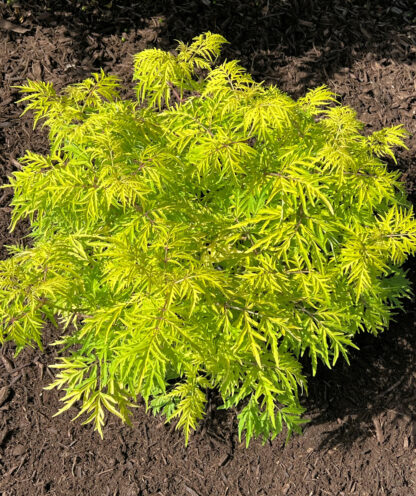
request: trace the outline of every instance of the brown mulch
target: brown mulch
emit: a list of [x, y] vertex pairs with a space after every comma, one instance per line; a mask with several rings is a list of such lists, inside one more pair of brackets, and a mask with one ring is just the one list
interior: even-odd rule
[[[204, 421], [185, 449], [182, 434], [159, 418], [146, 413], [142, 404], [135, 412], [133, 429], [122, 425], [114, 418], [109, 418], [102, 441], [89, 425], [69, 422], [76, 410], [51, 418], [60, 407], [60, 392], [41, 389], [52, 381], [52, 372], [46, 367], [55, 361], [56, 349], [48, 346], [60, 333], [51, 326], [44, 331], [45, 352], [29, 349], [13, 359], [14, 346], [8, 342], [0, 351], [0, 496], [46, 495], [177, 496], [345, 496], [416, 495], [416, 343], [414, 302], [410, 302], [394, 324], [378, 338], [367, 335], [357, 336], [360, 351], [351, 353], [351, 366], [340, 363], [331, 371], [321, 368], [310, 382], [309, 397], [304, 399], [309, 421], [302, 436], [295, 436], [285, 447], [283, 436], [263, 446], [254, 440], [248, 449], [237, 441], [237, 422], [234, 411], [217, 411], [218, 399], [213, 393]], [[204, 31], [220, 32], [231, 42], [224, 52], [228, 59], [238, 58], [257, 80], [264, 80], [297, 97], [316, 85], [327, 83], [344, 104], [350, 104], [367, 125], [366, 132], [401, 123], [413, 134], [407, 143], [409, 150], [398, 151], [398, 165], [411, 199], [416, 202], [416, 6], [414, 0], [167, 0], [107, 1], [24, 0], [0, 3], [0, 175], [2, 184], [17, 167], [16, 159], [27, 149], [43, 153], [48, 149], [46, 129], [33, 130], [31, 116], [19, 117], [24, 106], [16, 103], [20, 95], [14, 85], [23, 84], [27, 78], [51, 81], [59, 88], [78, 81], [100, 67], [121, 77], [126, 87], [126, 95], [132, 97], [132, 55], [148, 47], [173, 48], [177, 39], [188, 41]], [[0, 190], [0, 259], [8, 256], [4, 246], [24, 240], [29, 226], [22, 222], [12, 235], [8, 231], [12, 190]], [[407, 261], [410, 279], [416, 284], [415, 259]]]

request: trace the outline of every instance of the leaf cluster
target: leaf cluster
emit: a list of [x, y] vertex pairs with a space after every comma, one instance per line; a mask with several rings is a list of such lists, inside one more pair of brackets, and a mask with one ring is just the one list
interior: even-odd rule
[[101, 72], [58, 93], [51, 83], [29, 81], [21, 89], [28, 109], [49, 128], [51, 148], [47, 157], [28, 150], [7, 186], [14, 189], [11, 229], [23, 218], [31, 219], [33, 247], [9, 246], [10, 258], [0, 262], [0, 297], [1, 341], [15, 340], [19, 350], [28, 345], [41, 345], [42, 328], [47, 320], [62, 324], [66, 332], [55, 344], [63, 347], [56, 379], [50, 386], [64, 389], [62, 412], [77, 404], [101, 434], [107, 410], [127, 422], [138, 395], [143, 397], [148, 408], [177, 420], [187, 440], [203, 416], [209, 388], [219, 390], [224, 408], [239, 407], [239, 438], [244, 432], [247, 446], [252, 437], [273, 438], [286, 426], [288, 435], [303, 423], [299, 394], [307, 388], [299, 358], [308, 354], [314, 374], [320, 362], [331, 368], [341, 354], [346, 360], [356, 332], [366, 331], [376, 334], [385, 329], [410, 289], [402, 263], [416, 250], [416, 222], [397, 172], [389, 172], [383, 157], [394, 157], [393, 147], [404, 146], [405, 131], [398, 125], [363, 137], [361, 124], [351, 108], [335, 104], [335, 96], [324, 86], [311, 90], [297, 102], [274, 86], [256, 83], [237, 61], [217, 62], [225, 38], [206, 32], [188, 45], [180, 42], [175, 55], [155, 48], [138, 53], [133, 61], [138, 101], [120, 99], [117, 79]]

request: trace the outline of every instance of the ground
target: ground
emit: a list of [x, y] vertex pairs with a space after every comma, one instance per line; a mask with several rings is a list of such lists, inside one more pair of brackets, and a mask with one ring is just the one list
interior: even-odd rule
[[[182, 434], [159, 418], [146, 413], [142, 403], [135, 412], [132, 429], [111, 417], [101, 440], [91, 426], [70, 421], [75, 411], [51, 418], [60, 406], [60, 392], [41, 389], [51, 382], [52, 372], [47, 366], [55, 362], [56, 349], [48, 344], [60, 335], [52, 326], [45, 329], [45, 351], [27, 349], [14, 359], [14, 346], [9, 342], [0, 351], [0, 495], [5, 496], [41, 495], [198, 496], [372, 496], [389, 495], [404, 496], [416, 494], [416, 342], [414, 301], [409, 301], [390, 329], [378, 337], [364, 335], [356, 337], [360, 350], [352, 352], [350, 367], [340, 361], [332, 371], [320, 368], [316, 377], [310, 379], [309, 396], [303, 399], [309, 421], [302, 436], [294, 436], [286, 446], [282, 436], [264, 446], [253, 440], [249, 449], [238, 442], [236, 411], [217, 411], [218, 397], [211, 395], [206, 418], [185, 449]], [[225, 51], [227, 59], [238, 59], [256, 78], [274, 84], [295, 98], [304, 94], [307, 89], [325, 83], [338, 94], [341, 102], [354, 107], [369, 133], [384, 126], [403, 124], [412, 135], [407, 142], [408, 150], [399, 150], [397, 163], [389, 166], [400, 169], [412, 202], [416, 200], [416, 6], [413, 0], [166, 0], [116, 1], [14, 0], [0, 3], [0, 176], [2, 184], [18, 166], [17, 158], [27, 150], [47, 152], [46, 130], [32, 128], [32, 116], [18, 117], [23, 109], [16, 86], [24, 83], [27, 78], [54, 82], [57, 88], [80, 80], [99, 68], [118, 75], [126, 86], [125, 95], [133, 96], [132, 55], [148, 47], [173, 48], [177, 40], [190, 41], [192, 37], [209, 30], [224, 35], [230, 42]], [[11, 235], [8, 231], [12, 190], [6, 189], [0, 193], [0, 258], [6, 257], [5, 245], [24, 241], [29, 227], [22, 222]], [[416, 285], [415, 259], [407, 263], [411, 280]]]

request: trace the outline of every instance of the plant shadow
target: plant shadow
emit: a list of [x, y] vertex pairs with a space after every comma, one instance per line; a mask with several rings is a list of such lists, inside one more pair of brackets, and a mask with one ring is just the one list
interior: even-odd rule
[[[416, 349], [416, 312], [413, 301], [408, 300], [404, 305], [404, 311], [397, 315], [390, 328], [378, 336], [360, 334], [355, 341], [360, 350], [351, 350], [349, 366], [345, 361], [341, 361], [331, 370], [321, 367], [316, 376], [308, 379], [309, 389], [309, 396], [302, 401], [307, 410], [306, 416], [312, 418], [305, 429], [324, 424], [332, 427], [329, 431], [322, 433], [321, 449], [343, 448], [347, 450], [358, 440], [362, 442], [371, 437], [375, 438], [378, 444], [382, 445], [387, 438], [395, 433], [389, 431], [394, 424], [408, 440], [409, 445], [416, 446], [416, 363], [415, 359]], [[405, 264], [409, 270], [413, 288], [416, 280], [413, 267], [416, 261], [412, 259]]]
[[[175, 48], [176, 40], [189, 41], [195, 36], [209, 30], [223, 35], [231, 43], [224, 51], [225, 56], [240, 59], [245, 67], [256, 77], [270, 81], [280, 78], [280, 67], [285, 66], [291, 57], [302, 57], [302, 66], [298, 72], [298, 81], [301, 88], [325, 82], [335, 73], [348, 67], [355, 61], [365, 58], [368, 53], [375, 54], [380, 62], [414, 60], [416, 56], [415, 44], [416, 4], [411, 0], [347, 0], [248, 0], [162, 0], [158, 1], [142, 0], [136, 3], [125, 0], [115, 2], [48, 0], [37, 2], [30, 0], [25, 3], [25, 8], [15, 10], [16, 16], [29, 11], [28, 21], [43, 26], [65, 26], [81, 56], [91, 44], [91, 36], [102, 35], [113, 35], [122, 37], [135, 30], [138, 39], [147, 37], [146, 43], [166, 49]], [[107, 57], [103, 54], [95, 60], [99, 64]]]

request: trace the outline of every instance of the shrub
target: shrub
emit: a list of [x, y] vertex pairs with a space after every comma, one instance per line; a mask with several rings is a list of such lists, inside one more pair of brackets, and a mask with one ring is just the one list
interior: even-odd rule
[[299, 395], [307, 387], [299, 359], [306, 353], [310, 358], [314, 374], [320, 361], [330, 368], [342, 353], [346, 360], [355, 334], [363, 330], [376, 334], [383, 330], [410, 291], [402, 264], [416, 248], [416, 223], [397, 172], [389, 172], [381, 157], [393, 157], [392, 146], [403, 146], [405, 131], [399, 126], [383, 129], [366, 137], [361, 134], [363, 126], [352, 109], [336, 104], [334, 95], [323, 85], [296, 101], [272, 86], [256, 83], [236, 61], [216, 62], [225, 38], [206, 32], [188, 45], [179, 43], [176, 55], [156, 49], [144, 51], [135, 56], [134, 77], [137, 82], [137, 102], [119, 98], [117, 78], [101, 72], [79, 84], [70, 85], [58, 94], [50, 83], [28, 81], [21, 89], [30, 110], [49, 127], [51, 150], [47, 157], [28, 151], [7, 186], [14, 188], [11, 230], [24, 217], [31, 219], [33, 247], [9, 246], [10, 257], [0, 264], [1, 341], [14, 340], [18, 353], [27, 345], [42, 347], [41, 334], [46, 320], [63, 325], [65, 333], [55, 345], [63, 346], [56, 379], [48, 388], [64, 388], [62, 413], [80, 401], [79, 415], [86, 413], [102, 436], [106, 409], [128, 423], [135, 398], [141, 394], [148, 409], [165, 414], [168, 421], [177, 417], [187, 439], [203, 415], [207, 389], [218, 389], [225, 409], [239, 405], [239, 440], [244, 430], [247, 446], [252, 437], [273, 438], [283, 429], [299, 432], [303, 421]]

